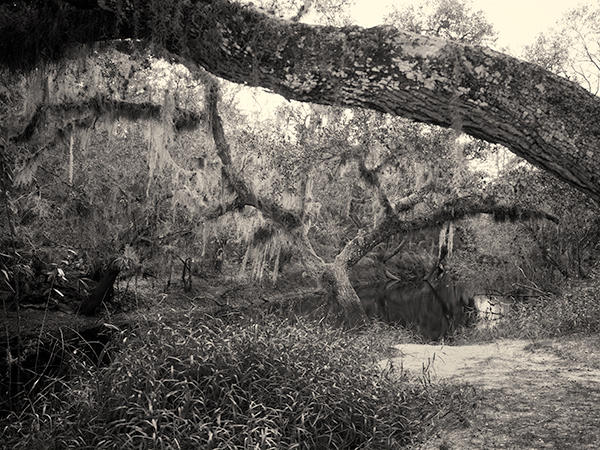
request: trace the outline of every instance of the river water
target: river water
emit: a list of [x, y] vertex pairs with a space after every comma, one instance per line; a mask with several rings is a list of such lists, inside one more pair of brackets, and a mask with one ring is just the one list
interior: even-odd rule
[[400, 285], [379, 284], [357, 287], [356, 290], [369, 317], [377, 318], [386, 322], [414, 328], [426, 339], [435, 340], [442, 338], [454, 327], [472, 324], [477, 316], [474, 300], [468, 295], [466, 291], [457, 285], [445, 283], [433, 284], [423, 282], [416, 285]]

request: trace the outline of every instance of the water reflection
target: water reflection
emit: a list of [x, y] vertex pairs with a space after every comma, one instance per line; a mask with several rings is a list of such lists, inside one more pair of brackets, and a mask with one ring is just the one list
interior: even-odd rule
[[495, 326], [506, 317], [512, 306], [512, 302], [501, 296], [493, 295], [475, 295], [473, 298], [473, 302], [478, 314], [478, 319], [477, 328], [491, 328]]
[[456, 285], [445, 283], [434, 285], [424, 282], [418, 285], [391, 285], [381, 284], [358, 287], [356, 290], [369, 317], [375, 317], [387, 322], [416, 327], [425, 338], [435, 340], [444, 337], [451, 327], [470, 323], [474, 313], [474, 304], [465, 291]]

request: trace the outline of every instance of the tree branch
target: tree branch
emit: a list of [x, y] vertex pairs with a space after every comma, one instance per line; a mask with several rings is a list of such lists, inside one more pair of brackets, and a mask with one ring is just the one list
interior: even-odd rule
[[230, 147], [226, 139], [223, 128], [221, 119], [218, 113], [217, 107], [218, 95], [218, 85], [214, 82], [207, 87], [207, 109], [213, 137], [215, 144], [217, 153], [222, 163], [222, 175], [236, 194], [240, 203], [246, 205], [255, 207], [267, 218], [278, 224], [285, 230], [290, 232], [296, 229], [302, 225], [301, 217], [293, 211], [285, 209], [268, 199], [258, 196], [238, 174], [233, 169]]
[[379, 202], [383, 208], [385, 216], [391, 215], [395, 215], [396, 213], [388, 197], [383, 190], [380, 183], [378, 174], [376, 170], [371, 170], [366, 167], [363, 157], [358, 160], [358, 167], [361, 178], [367, 185], [376, 191], [378, 198]]
[[[88, 128], [94, 124], [97, 119], [107, 116], [114, 120], [123, 118], [134, 121], [138, 120], [161, 119], [164, 106], [148, 102], [138, 103], [113, 100], [98, 96], [82, 102], [69, 102], [57, 104], [40, 104], [28, 122], [22, 130], [14, 131], [11, 140], [16, 143], [29, 142], [37, 135], [45, 141], [51, 140], [55, 136], [75, 128]], [[176, 107], [172, 117], [174, 129], [178, 131], [197, 128], [206, 119], [200, 114]]]
[[561, 78], [537, 66], [485, 48], [404, 32], [388, 26], [365, 29], [356, 26], [339, 28], [294, 23], [260, 13], [257, 9], [226, 0], [173, 0], [169, 2], [125, 2], [121, 0], [97, 0], [95, 9], [92, 0], [71, 0], [71, 5], [87, 7], [80, 10], [71, 6], [45, 10], [46, 15], [27, 15], [13, 6], [3, 6], [0, 12], [0, 62], [18, 61], [24, 55], [39, 59], [42, 54], [56, 55], [58, 47], [67, 43], [126, 37], [150, 39], [171, 52], [193, 60], [214, 74], [234, 82], [263, 87], [298, 101], [368, 108], [450, 128], [460, 118], [463, 131], [477, 138], [504, 145], [533, 164], [554, 174], [600, 201], [600, 103], [600, 99], [574, 83]]
[[389, 252], [384, 254], [382, 257], [382, 261], [384, 264], [400, 252], [404, 247], [408, 239], [404, 238], [397, 246], [396, 248]]
[[[292, 238], [298, 245], [304, 259], [309, 262], [311, 266], [322, 268], [325, 264], [324, 260], [316, 254], [310, 242], [302, 229], [302, 217], [295, 212], [285, 209], [268, 199], [256, 195], [250, 187], [233, 169], [230, 147], [225, 137], [221, 118], [217, 110], [218, 94], [218, 86], [214, 80], [207, 85], [207, 110], [212, 133], [218, 155], [222, 163], [222, 175], [237, 197], [234, 202], [238, 207], [246, 205], [256, 207], [264, 217], [271, 220]], [[231, 209], [235, 209], [233, 203]]]
[[523, 208], [516, 206], [509, 206], [498, 203], [493, 197], [480, 197], [470, 196], [456, 199], [447, 202], [427, 216], [407, 220], [403, 220], [396, 216], [388, 216], [372, 230], [361, 230], [355, 238], [350, 241], [336, 257], [336, 262], [348, 268], [353, 266], [365, 255], [377, 245], [396, 234], [403, 234], [440, 225], [446, 222], [460, 219], [480, 214], [491, 214], [496, 221], [514, 221], [532, 219], [543, 219], [558, 223], [558, 218], [544, 211]]
[[393, 207], [397, 214], [411, 210], [413, 208], [424, 199], [425, 195], [430, 191], [431, 183], [427, 183], [427, 184], [420, 189], [420, 190], [398, 200], [393, 206]]

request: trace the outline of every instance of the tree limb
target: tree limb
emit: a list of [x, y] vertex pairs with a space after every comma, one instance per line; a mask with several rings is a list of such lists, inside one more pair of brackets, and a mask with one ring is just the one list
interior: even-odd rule
[[395, 215], [396, 213], [388, 197], [382, 189], [377, 171], [368, 169], [366, 166], [363, 157], [358, 162], [358, 167], [361, 178], [367, 185], [376, 191], [379, 203], [380, 203], [384, 210], [384, 215]]
[[[138, 103], [114, 100], [98, 96], [82, 102], [69, 102], [57, 104], [40, 104], [23, 129], [15, 132], [10, 140], [16, 143], [30, 142], [38, 134], [39, 140], [50, 141], [55, 136], [68, 132], [75, 128], [89, 128], [100, 118], [107, 116], [114, 120], [124, 118], [132, 121], [153, 119], [160, 120], [163, 114], [163, 106], [148, 102]], [[196, 128], [205, 121], [203, 116], [194, 112], [175, 107], [172, 117], [174, 129], [178, 131]]]
[[447, 202], [426, 216], [408, 220], [403, 220], [396, 216], [388, 216], [372, 230], [361, 230], [355, 238], [348, 242], [344, 248], [336, 257], [336, 262], [349, 268], [356, 264], [359, 260], [377, 245], [396, 234], [403, 234], [440, 225], [447, 221], [456, 220], [480, 214], [490, 214], [498, 221], [514, 221], [534, 218], [539, 219], [545, 219], [557, 223], [558, 219], [554, 216], [546, 212], [532, 209], [526, 209], [516, 206], [508, 206], [500, 203], [492, 197], [480, 197], [470, 196], [456, 199]]
[[[264, 87], [299, 101], [368, 108], [450, 128], [460, 119], [461, 129], [474, 137], [501, 144], [536, 165], [556, 175], [600, 201], [600, 103], [600, 99], [579, 86], [537, 66], [485, 48], [404, 32], [388, 26], [365, 29], [355, 26], [340, 28], [294, 23], [263, 14], [254, 8], [225, 0], [173, 0], [169, 2], [125, 2], [121, 0], [97, 0], [95, 10], [93, 0], [70, 0], [71, 7], [60, 1], [62, 8], [48, 9], [46, 16], [26, 15], [16, 7], [4, 6], [0, 23], [0, 63], [14, 61], [24, 54], [39, 59], [42, 54], [57, 54], [56, 48], [67, 43], [124, 38], [147, 38], [174, 53], [193, 60], [214, 74], [234, 82]], [[48, 36], [40, 32], [40, 21], [51, 23]]]
[[407, 196], [402, 198], [395, 203], [393, 207], [396, 213], [400, 213], [408, 211], [413, 208], [424, 199], [425, 196], [430, 190], [431, 183], [428, 183], [421, 189]]
[[222, 174], [236, 194], [240, 203], [257, 208], [265, 217], [280, 225], [285, 231], [292, 231], [303, 225], [299, 215], [293, 211], [281, 207], [274, 202], [266, 198], [258, 196], [238, 174], [234, 171], [232, 163], [230, 147], [225, 137], [221, 119], [218, 113], [217, 107], [218, 93], [218, 87], [214, 81], [212, 84], [207, 87], [207, 109], [213, 137], [215, 144], [217, 153], [222, 163]]
[[384, 254], [382, 258], [382, 261], [384, 264], [400, 252], [404, 247], [408, 239], [404, 238], [397, 246], [396, 248], [389, 252]]

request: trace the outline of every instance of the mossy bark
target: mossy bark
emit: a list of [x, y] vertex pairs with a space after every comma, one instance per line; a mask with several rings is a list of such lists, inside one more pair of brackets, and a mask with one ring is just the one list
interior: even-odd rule
[[335, 263], [325, 265], [324, 270], [321, 276], [321, 283], [327, 294], [330, 310], [336, 315], [340, 316], [345, 326], [352, 327], [360, 326], [367, 322], [367, 316], [359, 298], [349, 279], [348, 267], [343, 264]]
[[61, 44], [125, 38], [144, 38], [201, 65], [214, 74], [234, 82], [265, 87], [289, 98], [307, 102], [368, 108], [446, 127], [455, 127], [477, 138], [505, 145], [513, 152], [575, 186], [595, 199], [600, 200], [600, 100], [580, 86], [532, 64], [486, 48], [409, 33], [386, 26], [365, 29], [355, 26], [340, 28], [309, 25], [287, 21], [268, 15], [253, 7], [225, 0], [150, 2], [133, 2], [122, 0], [66, 0], [59, 3], [63, 6], [25, 17], [19, 7], [5, 6], [0, 11], [1, 63], [10, 58], [54, 54]]

